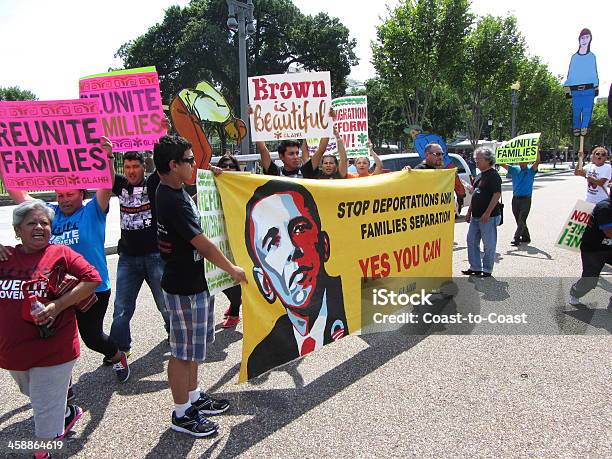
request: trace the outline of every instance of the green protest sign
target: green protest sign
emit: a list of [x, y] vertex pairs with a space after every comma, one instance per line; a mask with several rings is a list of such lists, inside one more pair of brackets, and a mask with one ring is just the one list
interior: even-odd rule
[[[229, 260], [233, 263], [233, 256], [230, 248], [220, 196], [217, 189], [212, 172], [198, 169], [196, 182], [197, 186], [197, 204], [201, 219], [201, 226], [205, 235], [218, 247]], [[211, 295], [218, 293], [236, 284], [229, 274], [219, 268], [206, 259], [204, 259], [205, 271], [205, 277], [208, 285], [208, 289]]]
[[531, 133], [521, 135], [502, 143], [496, 150], [496, 162], [499, 164], [514, 164], [522, 162], [532, 163], [536, 161], [538, 149], [539, 147], [540, 133]]

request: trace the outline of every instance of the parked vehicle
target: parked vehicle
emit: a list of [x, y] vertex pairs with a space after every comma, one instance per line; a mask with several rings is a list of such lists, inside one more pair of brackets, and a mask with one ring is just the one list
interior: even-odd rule
[[[470, 205], [473, 192], [473, 186], [474, 178], [465, 160], [460, 156], [453, 153], [449, 153], [450, 158], [457, 169], [457, 172], [466, 190], [466, 194], [465, 198], [459, 198], [455, 200], [456, 204], [456, 214], [460, 215], [463, 207]], [[402, 154], [393, 154], [380, 156], [383, 166], [383, 172], [387, 172], [400, 171], [406, 166], [414, 167], [419, 164], [422, 160], [417, 153], [406, 153]]]

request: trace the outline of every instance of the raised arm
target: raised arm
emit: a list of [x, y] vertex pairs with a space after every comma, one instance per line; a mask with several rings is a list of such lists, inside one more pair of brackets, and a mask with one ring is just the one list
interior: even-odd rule
[[374, 150], [371, 142], [369, 142], [369, 151], [374, 160], [376, 165], [374, 170], [371, 175], [377, 175], [381, 173], [382, 173], [382, 162], [380, 158]]
[[96, 197], [98, 204], [103, 212], [105, 212], [108, 210], [110, 199], [112, 195], [112, 188], [114, 184], [115, 176], [114, 158], [112, 150], [112, 143], [107, 137], [101, 136], [101, 147], [103, 151], [107, 153], [108, 158], [110, 173], [112, 178], [111, 189], [98, 189], [96, 192]]
[[539, 148], [537, 152], [536, 160], [532, 165], [531, 167], [534, 172], [537, 172], [538, 168], [539, 165], [541, 160]]
[[586, 174], [583, 168], [584, 152], [580, 151], [579, 153], [578, 151], [578, 162], [574, 171], [574, 175], [585, 177], [586, 177]]
[[302, 160], [302, 164], [305, 164], [310, 158], [310, 154], [308, 146], [307, 139], [303, 139], [302, 143], [301, 144]]
[[342, 178], [346, 178], [348, 171], [348, 159], [346, 154], [346, 150], [342, 138], [336, 128], [334, 128], [334, 134], [336, 138], [339, 160], [338, 172]]

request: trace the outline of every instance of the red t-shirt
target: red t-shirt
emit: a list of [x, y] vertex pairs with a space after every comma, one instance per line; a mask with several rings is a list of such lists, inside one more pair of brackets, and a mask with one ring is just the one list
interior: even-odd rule
[[[55, 319], [51, 327], [55, 329], [55, 335], [48, 338], [41, 338], [37, 326], [22, 319], [21, 311], [23, 302], [29, 301], [23, 294], [21, 287], [23, 282], [46, 276], [59, 266], [63, 267], [66, 273], [70, 274], [84, 282], [101, 282], [101, 278], [95, 268], [80, 255], [67, 246], [51, 244], [40, 252], [29, 254], [24, 253], [19, 245], [13, 249], [8, 261], [0, 262], [0, 368], [11, 370], [24, 371], [34, 367], [54, 366], [73, 360], [81, 355], [74, 307], [70, 307], [61, 312]], [[31, 286], [30, 292], [38, 296], [44, 304], [48, 301], [46, 287], [39, 282]]]

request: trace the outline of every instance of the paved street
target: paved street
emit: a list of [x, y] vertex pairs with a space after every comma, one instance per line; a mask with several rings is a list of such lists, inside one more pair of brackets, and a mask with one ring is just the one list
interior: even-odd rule
[[[215, 342], [200, 373], [201, 386], [233, 401], [231, 412], [216, 419], [221, 425], [220, 434], [211, 439], [195, 439], [169, 430], [172, 401], [164, 373], [169, 355], [162, 323], [147, 287], [141, 291], [141, 302], [133, 320], [132, 376], [128, 384], [118, 385], [110, 368], [100, 366], [101, 356], [85, 348], [73, 371], [78, 402], [86, 411], [61, 456], [108, 458], [115, 457], [153, 458], [168, 457], [372, 457], [612, 457], [612, 341], [611, 334], [612, 315], [605, 312], [606, 291], [612, 287], [610, 275], [606, 273], [599, 289], [585, 297], [592, 304], [586, 312], [565, 305], [556, 315], [591, 336], [409, 336], [403, 331], [363, 336], [351, 336], [247, 384], [236, 385], [241, 351], [242, 326], [230, 331], [218, 329]], [[528, 221], [533, 243], [516, 248], [510, 245], [515, 226], [510, 209], [511, 185], [504, 183], [505, 222], [499, 233], [494, 278], [478, 280], [475, 289], [485, 309], [503, 302], [533, 308], [539, 282], [534, 281], [534, 290], [514, 288], [512, 277], [541, 278], [566, 277], [558, 283], [564, 285], [580, 274], [579, 255], [556, 248], [553, 242], [577, 198], [584, 196], [585, 180], [568, 173], [537, 178], [532, 211]], [[9, 440], [27, 439], [34, 428], [28, 398], [20, 394], [6, 371], [0, 374], [0, 457], [16, 456], [5, 448]], [[456, 222], [453, 270], [456, 276], [467, 267], [466, 223]], [[562, 303], [568, 292], [563, 288], [548, 292]], [[108, 256], [112, 280], [116, 275], [117, 256]], [[217, 324], [228, 301], [218, 296]], [[2, 242], [6, 242], [6, 212], [1, 214]], [[118, 222], [116, 202], [109, 221]], [[112, 317], [107, 313], [107, 330]]]

